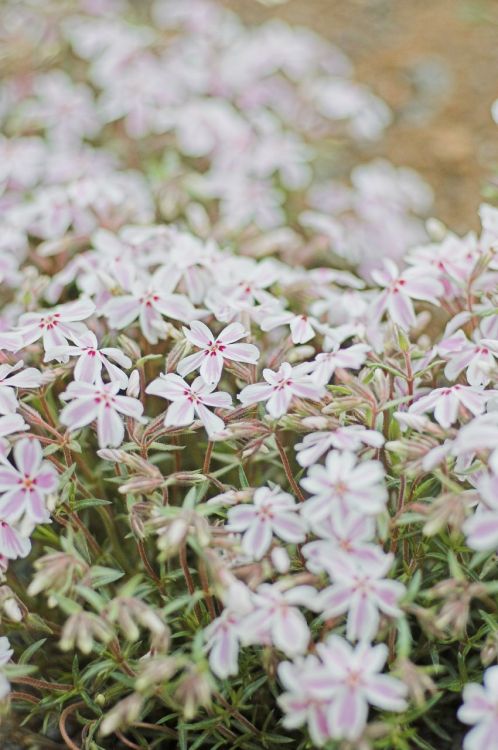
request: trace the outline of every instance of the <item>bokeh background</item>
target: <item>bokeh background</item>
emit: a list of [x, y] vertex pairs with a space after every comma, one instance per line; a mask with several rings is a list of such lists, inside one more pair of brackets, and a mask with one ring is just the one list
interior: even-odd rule
[[289, 0], [280, 4], [264, 4], [255, 0], [223, 0], [226, 6], [238, 12], [246, 21], [254, 23], [274, 18], [308, 26], [337, 44], [351, 59], [355, 66], [358, 80], [371, 86], [372, 90], [387, 102], [394, 112], [394, 121], [380, 142], [369, 147], [368, 156], [387, 156], [394, 164], [415, 167], [435, 190], [435, 214], [459, 233], [478, 226], [476, 210], [498, 160], [498, 126], [493, 122], [490, 112], [491, 105], [498, 96], [498, 2], [494, 0]]

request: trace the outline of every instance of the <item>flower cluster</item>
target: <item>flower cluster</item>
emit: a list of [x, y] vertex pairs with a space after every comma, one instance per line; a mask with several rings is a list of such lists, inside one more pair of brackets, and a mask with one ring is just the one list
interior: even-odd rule
[[159, 746], [163, 741], [198, 747], [320, 746], [339, 748], [451, 747], [454, 716], [473, 726], [465, 740], [465, 750], [487, 750], [495, 745], [497, 659], [498, 441], [498, 208], [481, 206], [482, 232], [461, 238], [433, 221], [428, 233], [420, 218], [430, 206], [430, 191], [415, 173], [380, 162], [356, 167], [346, 183], [318, 180], [320, 149], [327, 137], [341, 135], [359, 142], [380, 138], [391, 117], [387, 106], [354, 79], [349, 61], [338, 49], [306, 30], [271, 22], [252, 28], [211, 0], [158, 0], [135, 9], [124, 0], [76, 0], [64, 3], [5, 2], [0, 11], [2, 58], [7, 72], [0, 86], [0, 294], [0, 701], [17, 678], [47, 700], [14, 690], [10, 702], [40, 734], [59, 729], [67, 746]]

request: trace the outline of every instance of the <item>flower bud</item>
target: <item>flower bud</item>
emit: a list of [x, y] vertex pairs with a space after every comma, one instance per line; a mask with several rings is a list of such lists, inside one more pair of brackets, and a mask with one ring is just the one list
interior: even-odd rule
[[143, 698], [137, 693], [133, 693], [115, 705], [110, 712], [106, 715], [101, 724], [100, 729], [101, 736], [108, 736], [112, 734], [117, 730], [121, 729], [125, 729], [138, 720], [143, 703]]
[[138, 360], [141, 356], [141, 351], [136, 342], [131, 339], [122, 333], [118, 338], [119, 347], [123, 352], [125, 354], [133, 360]]
[[140, 394], [140, 376], [139, 371], [135, 369], [130, 373], [128, 386], [126, 391], [126, 395], [134, 398], [138, 398]]

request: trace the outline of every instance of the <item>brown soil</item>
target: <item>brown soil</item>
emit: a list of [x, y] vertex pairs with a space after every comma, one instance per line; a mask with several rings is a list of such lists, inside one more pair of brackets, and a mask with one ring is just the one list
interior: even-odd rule
[[225, 0], [225, 5], [235, 10], [247, 21], [254, 22], [276, 17], [313, 28], [341, 47], [354, 62], [359, 80], [370, 85], [394, 110], [395, 120], [384, 140], [369, 151], [369, 156], [385, 156], [396, 164], [410, 166], [418, 170], [434, 188], [436, 195], [435, 214], [460, 232], [477, 225], [476, 209], [481, 199], [481, 192], [494, 165], [498, 165], [498, 126], [491, 120], [490, 107], [498, 93], [498, 0], [290, 0], [285, 4], [266, 7], [255, 0]]

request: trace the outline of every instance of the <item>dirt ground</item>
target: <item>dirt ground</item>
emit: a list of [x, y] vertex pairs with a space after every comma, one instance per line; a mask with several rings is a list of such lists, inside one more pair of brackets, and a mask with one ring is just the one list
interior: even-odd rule
[[266, 7], [255, 0], [225, 0], [225, 5], [235, 10], [247, 21], [254, 22], [275, 17], [311, 27], [330, 39], [349, 55], [355, 65], [358, 79], [370, 85], [394, 110], [395, 119], [384, 140], [369, 151], [369, 156], [385, 156], [396, 164], [410, 166], [418, 170], [434, 188], [436, 195], [435, 214], [459, 232], [477, 226], [476, 208], [481, 200], [482, 190], [498, 161], [498, 129], [490, 115], [491, 104], [498, 96], [498, 0], [291, 0], [283, 4]]

